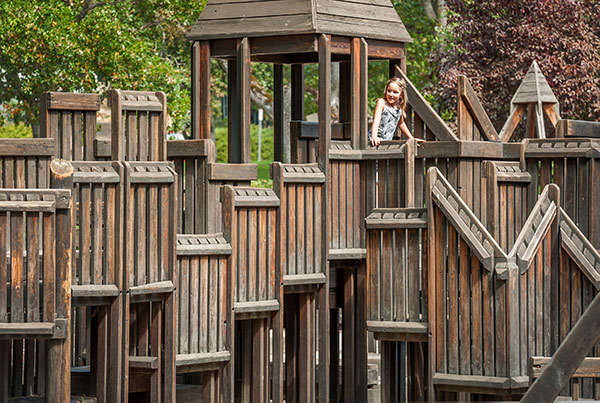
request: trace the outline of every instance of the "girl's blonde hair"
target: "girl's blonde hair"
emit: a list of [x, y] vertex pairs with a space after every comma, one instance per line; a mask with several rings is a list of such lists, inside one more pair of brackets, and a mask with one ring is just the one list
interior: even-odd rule
[[384, 99], [388, 100], [386, 97], [388, 86], [392, 83], [397, 84], [400, 89], [400, 96], [398, 102], [399, 106], [403, 113], [405, 112], [405, 108], [407, 103], [406, 82], [403, 78], [394, 76], [387, 83], [384, 90]]

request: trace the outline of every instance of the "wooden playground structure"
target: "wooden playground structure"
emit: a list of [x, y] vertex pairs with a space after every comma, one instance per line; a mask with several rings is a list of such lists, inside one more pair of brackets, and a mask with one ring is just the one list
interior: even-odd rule
[[[451, 131], [405, 76], [405, 45], [411, 39], [389, 1], [286, 0], [231, 3], [211, 0], [188, 35], [192, 43], [192, 140], [166, 140], [167, 102], [164, 93], [110, 90], [111, 138], [99, 137], [96, 124], [100, 95], [45, 92], [40, 105], [41, 139], [0, 139], [0, 271], [0, 402], [33, 400], [67, 402], [75, 395], [82, 401], [325, 402], [366, 402], [370, 397], [367, 377], [369, 356], [379, 355], [380, 397], [383, 402], [451, 400], [498, 400], [551, 401], [559, 394], [575, 398], [600, 398], [599, 326], [600, 250], [600, 123], [561, 120], [558, 103], [535, 62], [512, 100], [512, 113], [498, 134], [465, 76], [458, 79], [457, 132]], [[369, 60], [388, 60], [390, 74], [408, 80], [407, 123], [414, 136], [428, 142], [394, 139], [375, 148], [368, 144], [367, 82]], [[274, 64], [275, 162], [271, 165], [272, 189], [251, 188], [258, 167], [250, 162], [250, 73], [253, 60]], [[212, 58], [225, 59], [228, 67], [228, 163], [218, 163], [211, 133], [210, 83]], [[304, 65], [318, 65], [318, 123], [304, 121]], [[332, 63], [340, 63], [340, 120], [332, 123], [331, 108]], [[284, 109], [291, 109], [289, 163], [284, 163]], [[291, 105], [284, 103], [284, 67], [291, 64]], [[523, 141], [511, 141], [525, 119]]]

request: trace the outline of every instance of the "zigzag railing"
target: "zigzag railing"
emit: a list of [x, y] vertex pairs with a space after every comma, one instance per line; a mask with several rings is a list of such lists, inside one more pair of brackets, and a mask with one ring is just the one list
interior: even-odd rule
[[[556, 238], [556, 227], [558, 188], [552, 185], [545, 188], [511, 249], [507, 254], [449, 183], [435, 167], [427, 172], [431, 200], [429, 204], [428, 287], [429, 325], [432, 335], [432, 382], [438, 389], [462, 391], [466, 389], [482, 393], [517, 393], [528, 387], [526, 351], [550, 351], [550, 338], [543, 335], [549, 333], [552, 316], [549, 291], [552, 272], [552, 245]], [[534, 336], [526, 340], [528, 334]]]

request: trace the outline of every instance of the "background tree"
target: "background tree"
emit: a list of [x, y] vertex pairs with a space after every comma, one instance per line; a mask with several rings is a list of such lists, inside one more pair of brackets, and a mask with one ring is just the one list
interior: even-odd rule
[[449, 110], [455, 109], [456, 86], [457, 76], [463, 74], [469, 77], [475, 89], [483, 99], [486, 109], [497, 128], [501, 128], [508, 115], [511, 98], [532, 62], [536, 60], [560, 102], [562, 117], [600, 121], [600, 23], [598, 17], [600, 0], [532, 0], [528, 1], [506, 0], [483, 1], [447, 0], [449, 15], [448, 23], [452, 41], [448, 48], [436, 51], [433, 57], [440, 83], [430, 92]]
[[122, 88], [140, 90], [161, 90], [167, 92], [170, 113], [176, 125], [185, 122], [190, 109], [189, 84], [189, 44], [185, 43], [184, 33], [186, 27], [193, 23], [206, 1], [192, 2], [181, 0], [117, 0], [113, 1], [91, 0], [13, 0], [0, 2], [0, 105], [4, 111], [4, 118], [36, 125], [40, 96], [43, 91], [92, 92], [104, 92], [110, 88]]

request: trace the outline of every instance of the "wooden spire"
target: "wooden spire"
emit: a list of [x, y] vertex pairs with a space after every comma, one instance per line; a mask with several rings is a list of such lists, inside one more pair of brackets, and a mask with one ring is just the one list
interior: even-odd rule
[[527, 138], [534, 138], [537, 131], [537, 138], [546, 138], [543, 115], [544, 111], [554, 127], [560, 119], [560, 111], [558, 101], [536, 61], [534, 61], [527, 72], [511, 101], [511, 113], [500, 133], [499, 137], [504, 142], [508, 142], [512, 136], [520, 120], [527, 112]]

